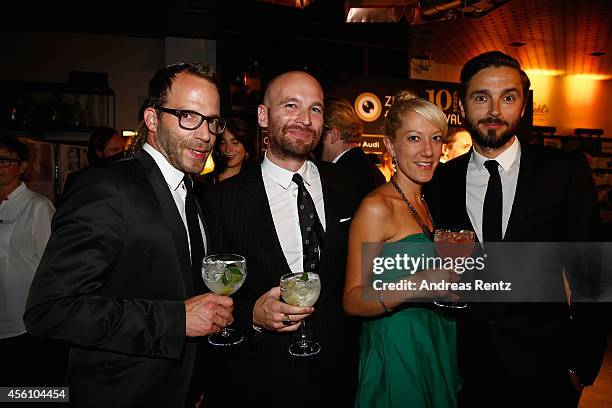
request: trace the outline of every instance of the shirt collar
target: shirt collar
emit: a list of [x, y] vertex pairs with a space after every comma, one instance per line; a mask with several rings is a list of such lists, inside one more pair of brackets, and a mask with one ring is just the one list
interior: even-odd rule
[[12, 191], [7, 195], [7, 200], [12, 200], [17, 198], [25, 192], [27, 188], [25, 183], [22, 180], [19, 185]]
[[337, 163], [340, 158], [350, 150], [354, 147], [351, 147], [345, 150], [334, 158], [332, 161], [332, 163]]
[[473, 148], [472, 161], [476, 164], [476, 168], [483, 171], [487, 171], [484, 166], [484, 162], [490, 160], [496, 160], [504, 171], [508, 171], [512, 165], [519, 156], [520, 148], [520, 143], [517, 137], [513, 135], [513, 141], [511, 145], [504, 151], [496, 157], [492, 159], [490, 159], [480, 154]]
[[143, 150], [150, 154], [156, 163], [160, 170], [166, 182], [170, 188], [174, 191], [180, 186], [185, 174], [181, 171], [172, 166], [162, 154], [152, 146], [146, 142], [143, 147]]
[[287, 189], [291, 186], [293, 174], [297, 173], [301, 175], [306, 184], [310, 185], [313, 174], [312, 167], [314, 164], [307, 160], [296, 173], [285, 169], [275, 164], [268, 159], [266, 151], [261, 165], [262, 169], [262, 173], [266, 174], [279, 184], [282, 188]]

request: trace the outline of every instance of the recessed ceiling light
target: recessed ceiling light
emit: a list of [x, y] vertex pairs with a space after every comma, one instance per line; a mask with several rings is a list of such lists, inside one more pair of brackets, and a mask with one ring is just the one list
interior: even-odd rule
[[521, 47], [527, 44], [523, 42], [517, 42], [519, 41], [511, 43], [510, 42], [510, 46], [517, 47]]
[[598, 57], [600, 57], [606, 54], [603, 52], [594, 52], [589, 54], [591, 56]]

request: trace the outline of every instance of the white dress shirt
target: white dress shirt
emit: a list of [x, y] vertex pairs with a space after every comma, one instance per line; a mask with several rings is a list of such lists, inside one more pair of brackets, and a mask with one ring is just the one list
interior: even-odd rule
[[468, 164], [466, 176], [466, 208], [471, 221], [479, 240], [482, 242], [482, 231], [483, 211], [484, 201], [490, 175], [488, 171], [484, 166], [484, 162], [488, 160], [496, 160], [499, 164], [499, 171], [501, 180], [503, 197], [502, 218], [502, 236], [505, 236], [506, 231], [511, 212], [516, 190], [519, 171], [521, 154], [519, 141], [515, 136], [512, 144], [503, 152], [494, 159], [489, 159], [485, 157], [473, 150], [472, 155]]
[[9, 194], [7, 200], [0, 202], [0, 339], [18, 336], [26, 332], [23, 316], [30, 286], [44, 251], [51, 232], [51, 220], [55, 212], [55, 208], [49, 199], [27, 188], [22, 181], [19, 186]]
[[[143, 149], [152, 156], [152, 157], [161, 171], [164, 178], [172, 195], [184, 225], [187, 232], [187, 238], [191, 255], [191, 246], [186, 216], [185, 206], [186, 196], [187, 192], [183, 181], [184, 173], [171, 165], [163, 155], [149, 144], [145, 142]], [[207, 247], [207, 242], [202, 223], [198, 215], [199, 223], [205, 250]]]
[[[264, 185], [276, 231], [285, 257], [292, 272], [303, 272], [303, 247], [297, 205], [298, 186], [292, 180], [294, 172], [289, 171], [278, 166], [271, 162], [266, 155], [261, 166]], [[319, 172], [316, 166], [310, 161], [306, 161], [302, 167], [297, 171], [302, 177], [306, 188], [313, 199], [319, 218], [324, 229], [326, 229], [326, 224], [322, 186]]]

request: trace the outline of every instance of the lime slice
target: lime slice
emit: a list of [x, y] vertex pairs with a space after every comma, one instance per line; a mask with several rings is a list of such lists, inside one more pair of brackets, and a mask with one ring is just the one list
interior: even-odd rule
[[303, 272], [301, 276], [300, 275], [299, 279], [306, 282], [307, 280], [308, 282], [309, 277], [308, 272]]

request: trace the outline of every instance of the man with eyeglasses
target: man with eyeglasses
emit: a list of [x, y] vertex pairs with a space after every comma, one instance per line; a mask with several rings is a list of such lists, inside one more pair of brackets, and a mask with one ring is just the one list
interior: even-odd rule
[[44, 355], [53, 350], [54, 343], [39, 340], [27, 333], [23, 321], [23, 316], [29, 289], [49, 237], [51, 222], [55, 209], [50, 200], [28, 188], [22, 178], [28, 166], [29, 154], [27, 145], [13, 137], [4, 134], [0, 139], [0, 359], [3, 363], [3, 368], [0, 373], [0, 384], [4, 386], [15, 385], [46, 385], [55, 380], [61, 381], [62, 373], [57, 373], [53, 367], [43, 367], [42, 361], [50, 360]]
[[196, 363], [197, 337], [218, 332], [232, 322], [232, 299], [211, 293], [202, 294], [201, 261], [209, 245], [199, 207], [192, 194], [189, 175], [201, 172], [214, 144], [216, 135], [224, 130], [225, 122], [220, 116], [220, 98], [210, 67], [197, 63], [176, 63], [160, 68], [150, 81], [148, 96], [141, 111], [143, 123], [134, 157], [86, 169], [68, 187], [53, 223], [51, 238], [32, 286], [25, 318], [26, 325], [35, 335], [68, 340], [73, 344], [67, 377], [73, 406], [102, 407], [125, 406], [179, 407], [194, 404], [195, 396], [189, 386], [196, 371], [210, 368]]

